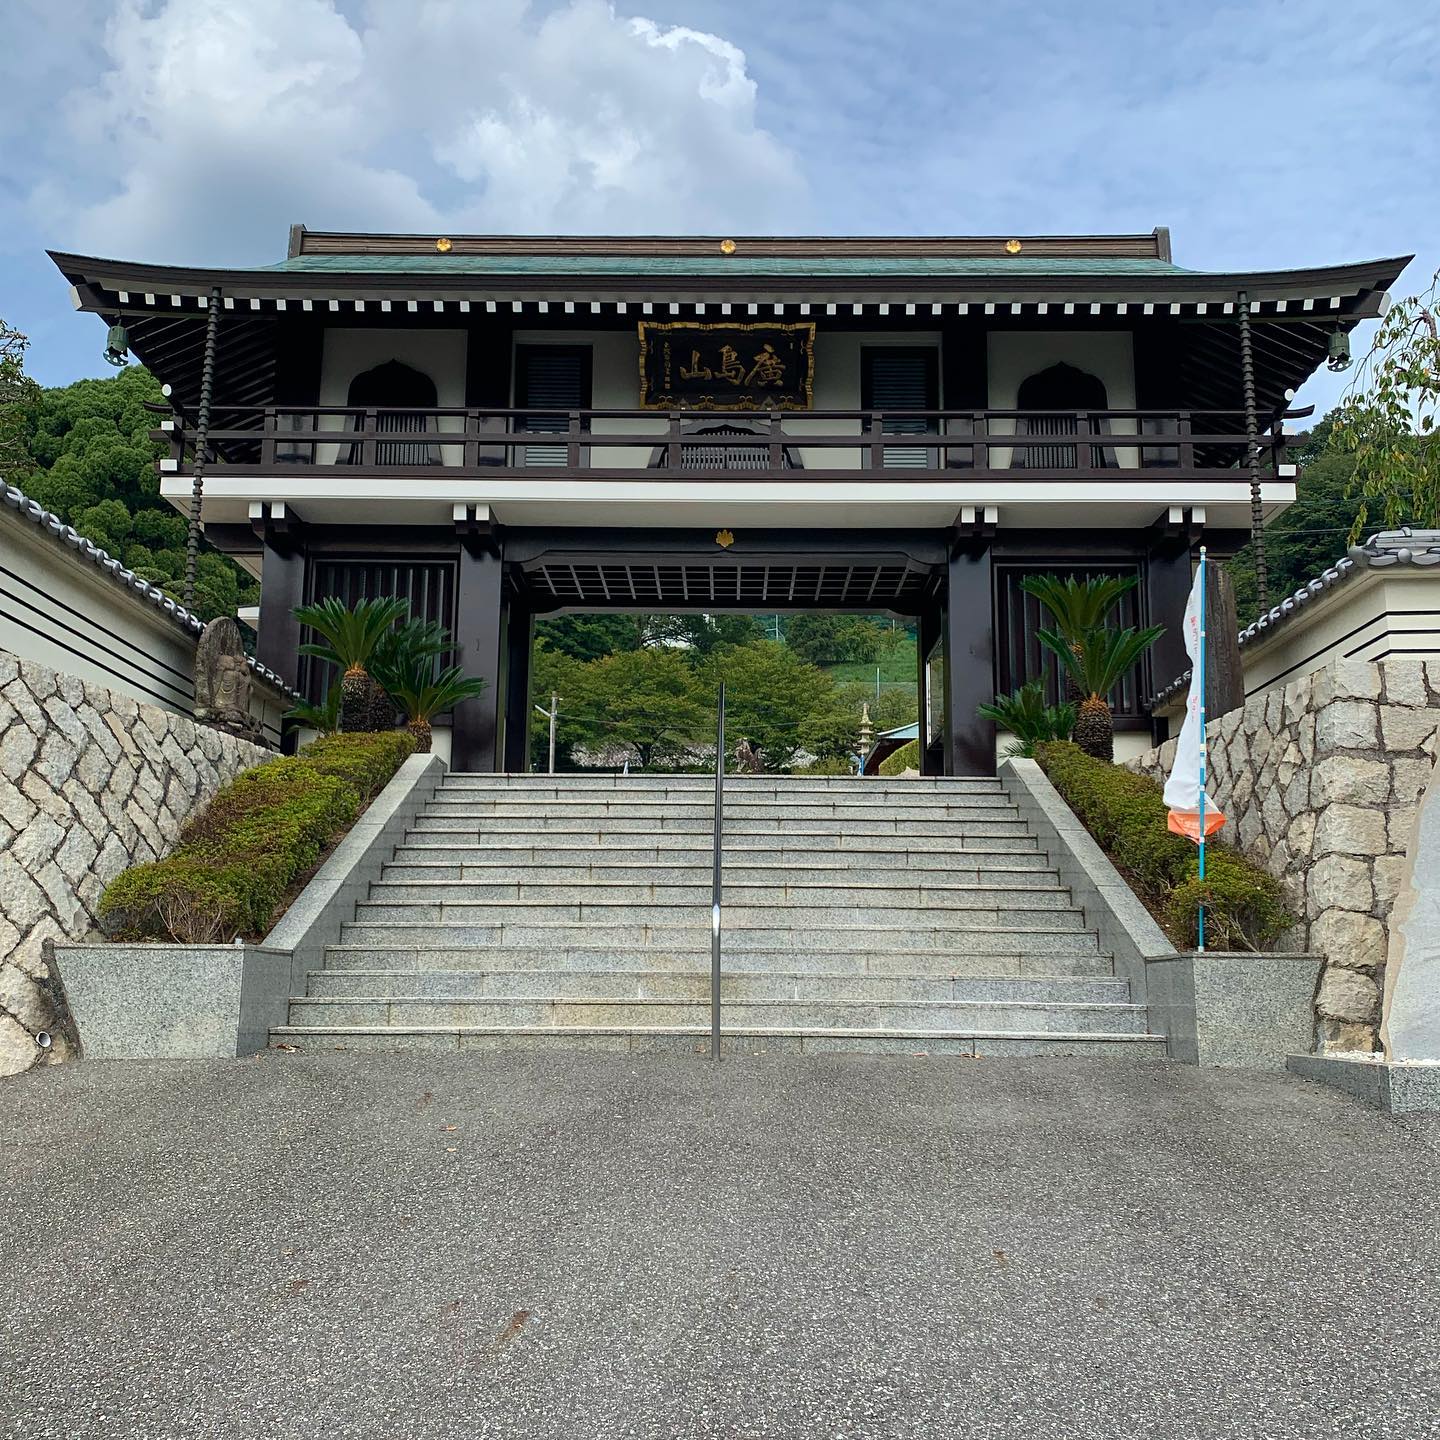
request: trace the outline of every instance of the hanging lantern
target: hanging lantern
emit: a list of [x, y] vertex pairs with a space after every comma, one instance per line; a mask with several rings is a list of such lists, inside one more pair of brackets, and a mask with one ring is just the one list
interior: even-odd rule
[[1344, 330], [1336, 329], [1329, 337], [1327, 353], [1327, 367], [1333, 371], [1343, 371], [1351, 365], [1351, 350], [1349, 336]]
[[104, 359], [110, 364], [117, 367], [125, 367], [128, 363], [127, 355], [128, 349], [128, 332], [122, 323], [117, 323], [109, 327], [104, 355]]

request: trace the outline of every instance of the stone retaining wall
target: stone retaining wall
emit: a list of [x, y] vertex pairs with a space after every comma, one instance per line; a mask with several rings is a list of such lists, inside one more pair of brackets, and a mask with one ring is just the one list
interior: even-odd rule
[[48, 939], [82, 939], [95, 931], [94, 912], [106, 884], [131, 864], [160, 858], [173, 845], [184, 822], [238, 773], [268, 757], [271, 752], [173, 713], [0, 651], [0, 1076], [24, 1070], [42, 1058], [65, 1058], [63, 1035], [45, 1052], [34, 1038], [56, 1024], [42, 944]]
[[[1210, 794], [1228, 818], [1221, 834], [1280, 880], [1296, 923], [1281, 948], [1323, 955], [1325, 962], [1316, 996], [1316, 1046], [1321, 1051], [1376, 1051], [1391, 914], [1403, 877], [1417, 806], [1434, 770], [1440, 715], [1440, 662], [1395, 656], [1379, 662], [1341, 660], [1288, 685], [1253, 696], [1244, 705], [1209, 723]], [[1174, 740], [1128, 763], [1130, 768], [1162, 780], [1173, 764]]]

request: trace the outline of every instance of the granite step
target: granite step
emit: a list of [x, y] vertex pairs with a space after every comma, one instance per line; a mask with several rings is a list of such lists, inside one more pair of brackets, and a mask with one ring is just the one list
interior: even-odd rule
[[[771, 816], [735, 816], [727, 812], [724, 824], [724, 841], [727, 851], [738, 837], [809, 834], [832, 835], [839, 844], [841, 838], [869, 841], [885, 836], [942, 838], [952, 844], [967, 838], [1011, 836], [1030, 838], [1027, 823], [1015, 813], [988, 812], [984, 818], [901, 818], [880, 815], [861, 824], [830, 817], [799, 818], [781, 812]], [[497, 815], [437, 814], [427, 812], [417, 815], [409, 831], [434, 834], [503, 835], [512, 843], [517, 835], [543, 837], [553, 832], [590, 836], [598, 840], [613, 834], [643, 834], [653, 838], [660, 835], [713, 836], [713, 816], [679, 817], [667, 813], [650, 816]]]
[[[782, 933], [791, 936], [842, 925], [886, 925], [907, 934], [933, 930], [979, 931], [1021, 928], [1032, 930], [1075, 930], [1083, 927], [1083, 918], [1060, 891], [1052, 908], [1038, 902], [1043, 898], [1022, 894], [1012, 904], [992, 897], [969, 904], [953, 901], [943, 905], [772, 905], [726, 902], [723, 913], [726, 936], [760, 932]], [[596, 924], [645, 926], [656, 929], [699, 923], [709, 932], [709, 897], [702, 903], [605, 901], [502, 901], [443, 904], [357, 902], [354, 923], [362, 925], [387, 922], [461, 927], [494, 924], [513, 926]]]
[[[734, 956], [762, 951], [793, 953], [800, 950], [833, 951], [839, 947], [879, 953], [908, 954], [924, 951], [979, 953], [1089, 954], [1099, 952], [1095, 933], [1084, 929], [1073, 917], [1065, 916], [1066, 925], [1012, 925], [1002, 929], [994, 924], [898, 926], [877, 923], [812, 925], [724, 931], [724, 953]], [[455, 949], [476, 946], [551, 946], [561, 948], [631, 948], [650, 945], [672, 950], [709, 949], [709, 916], [687, 923], [627, 922], [597, 920], [543, 923], [530, 921], [451, 922], [380, 920], [346, 922], [342, 927], [341, 943], [381, 948], [408, 947]]]
[[[894, 976], [1013, 978], [1112, 977], [1113, 961], [1100, 953], [1094, 933], [956, 937], [950, 947], [915, 948], [905, 951], [878, 950], [866, 943], [870, 930], [832, 936], [830, 945], [733, 946], [727, 937], [723, 960], [726, 971]], [[411, 943], [408, 926], [404, 931], [386, 930], [380, 940], [338, 944], [325, 948], [325, 970], [424, 971], [542, 970], [576, 972], [620, 970], [653, 974], [709, 974], [710, 950], [697, 936], [691, 945], [665, 944], [662, 937], [649, 944], [606, 943], [602, 937], [562, 946], [550, 943], [458, 945], [437, 941]]]
[[[562, 857], [541, 851], [489, 851], [482, 855], [457, 846], [450, 861], [403, 844], [383, 867], [382, 880], [403, 882], [437, 880], [494, 884], [533, 880], [554, 884], [607, 880], [664, 884], [709, 884], [711, 876], [711, 855], [709, 850], [633, 852], [597, 856], [592, 850], [570, 852]], [[724, 856], [723, 872], [725, 884], [782, 884], [794, 878], [878, 878], [893, 875], [899, 884], [948, 884], [965, 882], [1007, 885], [1021, 877], [1045, 877], [1058, 883], [1058, 875], [1045, 855], [1004, 854], [888, 855], [875, 851], [856, 851], [840, 857], [796, 853], [772, 860], [745, 855]]]
[[[305, 993], [312, 998], [443, 997], [478, 998], [661, 999], [709, 1002], [710, 986], [708, 957], [695, 956], [696, 964], [688, 970], [573, 968], [451, 969], [329, 968], [309, 973]], [[897, 1002], [978, 1002], [1096, 1004], [1129, 1003], [1129, 983], [1110, 976], [1049, 976], [1033, 978], [909, 973], [727, 969], [722, 972], [722, 1000]]]
[[[853, 880], [765, 880], [753, 882], [727, 875], [722, 892], [726, 907], [747, 906], [827, 908], [855, 906], [930, 911], [937, 908], [1016, 907], [1051, 909], [1072, 908], [1069, 890], [1061, 888], [1055, 874], [1031, 873], [1007, 877], [986, 871], [983, 880], [927, 879], [893, 883]], [[370, 885], [368, 904], [471, 906], [484, 904], [621, 905], [710, 905], [714, 887], [708, 875], [688, 881], [610, 879], [563, 881], [533, 878], [498, 881], [393, 879], [388, 876]]]
[[[1166, 1058], [1164, 1034], [1004, 1032], [997, 1034], [976, 1030], [920, 1033], [894, 1030], [743, 1029], [727, 1025], [722, 1036], [722, 1054], [820, 1054], [845, 1053], [1008, 1058], [1041, 1056], [1157, 1060]], [[695, 1056], [709, 1052], [709, 1030], [701, 1027], [548, 1027], [492, 1028], [442, 1026], [401, 1028], [285, 1025], [272, 1030], [272, 1040], [301, 1049], [367, 1051], [491, 1052], [562, 1047], [621, 1054], [656, 1053]]]
[[[657, 835], [653, 829], [602, 832], [595, 827], [558, 828], [540, 831], [519, 829], [467, 829], [448, 822], [427, 828], [409, 827], [399, 849], [457, 851], [487, 856], [497, 851], [516, 851], [535, 856], [577, 851], [593, 856], [598, 842], [628, 860], [634, 852], [662, 855], [693, 852], [711, 856], [713, 840], [710, 829]], [[799, 851], [803, 860], [813, 856], [841, 857], [854, 854], [885, 856], [892, 863], [905, 855], [1038, 854], [1038, 841], [1018, 824], [1012, 824], [1006, 834], [991, 836], [948, 834], [934, 836], [851, 834], [836, 830], [818, 831], [796, 827], [780, 831], [734, 832], [727, 828], [724, 840], [725, 857], [753, 855], [769, 858], [790, 857]]]
[[[1145, 1006], [1115, 1003], [1091, 1004], [1003, 1001], [756, 1000], [724, 1001], [730, 1023], [742, 1029], [759, 1028], [932, 1031], [977, 1030], [988, 1032], [1144, 1034]], [[543, 997], [393, 997], [297, 997], [289, 1003], [289, 1024], [303, 1026], [514, 1028], [557, 1026], [648, 1028], [708, 1025], [709, 999], [630, 999]]]

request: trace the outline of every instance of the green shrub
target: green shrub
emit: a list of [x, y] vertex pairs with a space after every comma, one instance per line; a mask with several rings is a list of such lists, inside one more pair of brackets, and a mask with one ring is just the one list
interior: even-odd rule
[[1072, 742], [1055, 742], [1038, 747], [1036, 757], [1056, 788], [1118, 868], [1124, 872], [1160, 917], [1172, 941], [1184, 949], [1196, 944], [1197, 910], [1202, 900], [1205, 906], [1207, 947], [1236, 950], [1262, 949], [1272, 944], [1294, 920], [1287, 912], [1276, 880], [1230, 847], [1213, 840], [1206, 842], [1206, 881], [1199, 881], [1195, 844], [1167, 829], [1167, 811], [1161, 787], [1155, 780], [1087, 756]]
[[836, 757], [825, 757], [816, 759], [809, 764], [794, 770], [795, 775], [822, 777], [842, 777], [855, 775], [855, 766], [848, 760]]
[[407, 733], [343, 735], [314, 742], [298, 757], [272, 759], [242, 774], [213, 797], [209, 805], [183, 828], [177, 848], [165, 859], [127, 869], [107, 887], [100, 904], [100, 924], [113, 938], [172, 940], [187, 943], [226, 943], [241, 934], [263, 934], [293, 882], [312, 867], [328, 845], [346, 831], [362, 807], [393, 774], [415, 745]]
[[317, 771], [343, 780], [357, 792], [363, 805], [385, 785], [415, 748], [415, 739], [408, 731], [395, 730], [386, 732], [331, 735], [312, 741], [303, 751], [303, 760]]
[[903, 745], [880, 763], [879, 772], [880, 776], [898, 776], [908, 769], [919, 770], [921, 764], [918, 738]]

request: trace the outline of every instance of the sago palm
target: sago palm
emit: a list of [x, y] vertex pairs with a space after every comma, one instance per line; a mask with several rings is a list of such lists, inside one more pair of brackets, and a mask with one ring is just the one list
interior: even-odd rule
[[375, 718], [384, 729], [395, 725], [397, 704], [396, 687], [419, 674], [422, 663], [433, 669], [429, 662], [449, 654], [454, 648], [447, 630], [438, 622], [412, 618], [386, 632], [377, 646], [369, 667], [371, 676], [380, 688], [374, 699]]
[[1005, 747], [1004, 755], [1009, 758], [1033, 758], [1036, 746], [1051, 741], [1069, 739], [1077, 721], [1077, 706], [1073, 702], [1050, 706], [1045, 703], [1043, 679], [1034, 678], [1009, 696], [997, 697], [993, 704], [981, 704], [976, 708], [980, 716], [993, 720], [1015, 738]]
[[1128, 673], [1165, 629], [1156, 625], [1142, 630], [1131, 628], [1113, 631], [1098, 627], [1082, 635], [1076, 641], [1056, 631], [1038, 630], [1037, 639], [1055, 654], [1075, 682], [1081, 697], [1072, 739], [1086, 753], [1100, 760], [1113, 761], [1113, 718], [1107, 695]]
[[302, 725], [315, 729], [322, 737], [338, 732], [340, 725], [340, 710], [341, 688], [338, 684], [331, 684], [327, 689], [324, 701], [317, 705], [305, 700], [300, 701], [284, 714], [284, 718], [296, 720]]
[[363, 600], [349, 608], [333, 595], [317, 603], [296, 608], [294, 616], [321, 636], [324, 643], [311, 642], [300, 646], [301, 653], [327, 660], [341, 669], [340, 729], [347, 732], [370, 729], [373, 700], [369, 667], [377, 648], [393, 625], [406, 614], [405, 602], [394, 597]]
[[390, 672], [387, 691], [405, 713], [409, 730], [415, 738], [417, 753], [429, 753], [432, 746], [432, 721], [435, 715], [480, 695], [486, 687], [486, 680], [476, 677], [466, 677], [458, 665], [435, 672], [433, 656], [409, 656]]
[[[1076, 650], [1087, 632], [1103, 627], [1116, 603], [1139, 582], [1136, 575], [1099, 575], [1080, 580], [1073, 574], [1062, 579], [1054, 573], [1024, 576], [1021, 581], [1022, 590], [1040, 601], [1052, 618], [1055, 630]], [[1066, 700], [1078, 702], [1082, 696], [1069, 670], [1065, 672]]]

